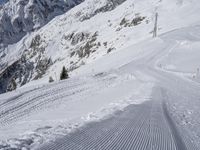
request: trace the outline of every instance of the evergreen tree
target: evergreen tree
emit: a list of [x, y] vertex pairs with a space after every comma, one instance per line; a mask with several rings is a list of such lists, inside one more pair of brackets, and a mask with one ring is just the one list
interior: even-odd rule
[[50, 83], [54, 82], [53, 78], [50, 76], [49, 79], [49, 83]]
[[60, 75], [60, 80], [64, 80], [69, 78], [68, 73], [64, 65], [62, 71]]

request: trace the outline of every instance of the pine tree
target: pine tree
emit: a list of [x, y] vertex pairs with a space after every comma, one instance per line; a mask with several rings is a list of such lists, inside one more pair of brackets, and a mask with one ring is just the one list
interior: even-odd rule
[[49, 83], [50, 83], [54, 82], [54, 80], [50, 75], [49, 79]]
[[69, 78], [68, 73], [64, 65], [62, 71], [60, 75], [60, 80], [64, 80]]

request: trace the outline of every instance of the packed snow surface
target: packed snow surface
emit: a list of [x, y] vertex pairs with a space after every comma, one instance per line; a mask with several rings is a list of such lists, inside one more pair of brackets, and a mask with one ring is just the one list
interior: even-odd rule
[[[162, 35], [155, 39], [148, 39], [143, 42], [133, 45], [128, 48], [106, 56], [96, 61], [77, 70], [81, 76], [73, 77], [63, 82], [59, 82], [46, 85], [38, 85], [38, 87], [32, 86], [9, 93], [1, 95], [1, 116], [0, 120], [1, 126], [1, 140], [10, 139], [2, 144], [12, 146], [27, 147], [25, 146], [36, 147], [40, 143], [47, 142], [58, 138], [72, 131], [88, 122], [106, 118], [118, 110], [122, 110], [127, 106], [131, 104], [137, 105], [141, 105], [142, 109], [149, 109], [153, 111], [159, 110], [165, 114], [164, 116], [154, 115], [147, 118], [153, 121], [160, 118], [168, 120], [170, 130], [164, 134], [171, 134], [173, 132], [173, 123], [177, 126], [174, 130], [178, 128], [178, 132], [182, 142], [187, 142], [191, 144], [185, 146], [193, 146], [199, 148], [199, 141], [198, 134], [200, 130], [198, 123], [199, 119], [199, 103], [198, 99], [199, 95], [199, 83], [194, 70], [194, 76], [188, 77], [189, 68], [186, 60], [181, 59], [183, 55], [189, 57], [185, 44], [198, 45], [198, 36], [191, 34], [195, 31], [199, 33], [200, 27], [196, 26], [176, 30]], [[165, 59], [176, 53], [174, 67], [170, 69], [165, 67], [170, 65], [172, 59]], [[184, 70], [180, 69], [178, 59], [186, 66]], [[183, 41], [179, 39], [184, 31], [185, 36]], [[197, 64], [196, 59], [192, 59], [194, 63], [189, 63], [194, 65]], [[169, 137], [162, 136], [168, 140], [174, 140]], [[93, 67], [98, 68], [98, 70], [93, 71]], [[194, 53], [200, 55], [199, 50]], [[24, 141], [32, 144], [24, 144]], [[183, 51], [179, 52], [182, 46]], [[148, 119], [143, 120], [148, 123]], [[100, 72], [93, 74], [91, 72]], [[157, 121], [158, 127], [160, 121]], [[137, 120], [137, 116], [133, 117]], [[176, 39], [174, 40], [174, 34]]]

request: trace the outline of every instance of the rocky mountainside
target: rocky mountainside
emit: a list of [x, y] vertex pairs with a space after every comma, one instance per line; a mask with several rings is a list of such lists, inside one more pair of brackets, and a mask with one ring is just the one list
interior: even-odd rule
[[[31, 80], [36, 80], [42, 77], [53, 63], [51, 56], [46, 56], [45, 52], [48, 44], [51, 41], [45, 41], [50, 38], [52, 39], [52, 35], [48, 35], [46, 38], [41, 34], [42, 30], [36, 31], [43, 26], [50, 20], [55, 16], [65, 12], [76, 5], [82, 2], [81, 0], [71, 1], [43, 1], [37, 0], [31, 1], [19, 0], [17, 1], [11, 1], [3, 6], [1, 18], [2, 23], [0, 27], [1, 46], [2, 50], [0, 55], [1, 59], [0, 70], [1, 74], [0, 81], [0, 91], [5, 92], [13, 89], [16, 85], [21, 86], [25, 84]], [[62, 35], [62, 38], [71, 43], [72, 46], [77, 46], [82, 48], [77, 51], [73, 50], [70, 54], [72, 57], [76, 53], [79, 59], [87, 56], [90, 52], [95, 50], [98, 46], [97, 43], [95, 43], [98, 32], [91, 33], [87, 32], [83, 32], [75, 33], [73, 32], [68, 35]], [[79, 22], [83, 22], [87, 20], [100, 13], [110, 11], [114, 9], [126, 0], [107, 0], [103, 2], [94, 2], [98, 5], [95, 6], [93, 2], [86, 6], [85, 5], [81, 6], [92, 12], [82, 12], [82, 10], [75, 11], [74, 16], [64, 15], [69, 17], [71, 21], [78, 19]], [[14, 55], [13, 59], [7, 58], [14, 52], [13, 48], [9, 48], [9, 44], [14, 44], [19, 57]], [[44, 30], [48, 30], [46, 33], [53, 33], [48, 29], [53, 30], [59, 30], [63, 26], [58, 25], [57, 29], [53, 28], [44, 27]], [[66, 19], [61, 20], [55, 19], [52, 24], [62, 23], [66, 22]], [[75, 69], [76, 65], [72, 64], [71, 70]], [[66, 23], [66, 27], [70, 25], [69, 23]], [[90, 8], [86, 8], [89, 6]], [[58, 59], [62, 59], [61, 57]], [[54, 62], [58, 60], [54, 60]], [[23, 39], [20, 41], [18, 40]]]
[[[46, 24], [50, 21], [56, 16], [60, 15], [66, 12], [75, 6], [81, 3], [84, 0], [12, 0], [8, 1], [1, 1], [0, 12], [0, 46], [1, 58], [4, 57], [6, 49], [8, 45], [17, 43], [19, 41], [26, 35], [37, 30]], [[22, 69], [20, 65], [15, 65], [17, 64], [22, 63], [23, 58], [19, 60], [16, 60], [12, 66], [8, 65], [7, 63], [5, 64], [0, 64], [1, 67], [0, 72], [2, 72], [2, 70], [7, 69], [6, 73], [4, 72], [1, 76], [4, 80], [6, 75], [6, 80], [2, 81], [0, 81], [1, 84], [0, 89], [4, 89], [8, 87], [7, 82], [10, 82], [11, 77], [14, 77], [16, 72], [22, 72], [22, 70], [24, 70], [23, 72], [27, 72], [27, 68], [31, 68], [30, 64]], [[25, 77], [26, 79], [22, 81], [20, 80], [23, 84], [27, 82], [27, 77]], [[12, 68], [11, 70], [9, 69]], [[28, 73], [29, 75], [29, 70]]]
[[41, 27], [51, 20], [53, 18], [56, 16], [64, 13], [73, 7], [82, 2], [82, 0], [29, 0], [11, 0], [9, 1], [3, 5], [0, 11], [0, 43], [2, 43], [4, 47], [5, 46], [18, 42], [26, 33], [33, 31]]

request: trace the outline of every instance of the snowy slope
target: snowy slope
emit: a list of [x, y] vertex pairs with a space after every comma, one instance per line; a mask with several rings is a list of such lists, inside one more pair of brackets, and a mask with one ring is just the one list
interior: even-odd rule
[[[10, 70], [8, 66], [11, 68], [16, 68], [12, 74], [14, 75], [7, 78], [3, 77], [7, 82], [14, 78], [19, 87], [33, 80], [44, 78], [48, 83], [48, 77], [52, 75], [54, 79], [58, 78], [61, 69], [64, 65], [71, 71], [102, 56], [114, 51], [122, 49], [131, 44], [136, 43], [146, 38], [151, 37], [154, 24], [155, 12], [158, 12], [159, 16], [159, 33], [163, 33], [174, 29], [198, 23], [198, 19], [195, 14], [199, 11], [199, 6], [197, 5], [195, 0], [189, 1], [173, 1], [169, 0], [161, 1], [141, 1], [119, 0], [112, 1], [108, 0], [100, 1], [87, 0], [75, 8], [63, 15], [55, 18], [55, 19], [41, 29], [24, 37], [21, 41], [13, 45], [9, 45], [1, 54], [1, 72], [6, 69], [3, 74], [6, 74]], [[6, 87], [11, 83], [3, 82], [5, 86], [1, 89], [6, 91]], [[23, 70], [19, 74], [19, 69]]]
[[[32, 32], [37, 30], [46, 24], [50, 21], [56, 16], [63, 14], [69, 10], [82, 2], [81, 0], [64, 0], [54, 1], [56, 0], [49, 1], [31, 0], [27, 1], [23, 0], [18, 0], [16, 1], [12, 0], [5, 3], [0, 6], [0, 54], [1, 60], [0, 69], [1, 79], [0, 93], [5, 92], [9, 85], [11, 80], [16, 80], [13, 78], [20, 78], [20, 84], [22, 85], [28, 82], [32, 76], [30, 72], [33, 70], [33, 65], [31, 62], [27, 62], [21, 52], [26, 50], [25, 41], [26, 37]], [[19, 54], [21, 58], [17, 57]], [[10, 70], [12, 67], [12, 73]], [[7, 72], [11, 72], [10, 74]]]
[[[18, 90], [14, 92], [1, 95], [2, 102], [0, 104], [2, 108], [0, 121], [1, 125], [1, 139], [10, 139], [2, 144], [6, 147], [19, 147], [17, 148], [27, 147], [36, 148], [39, 143], [48, 142], [61, 137], [67, 134], [88, 122], [97, 121], [108, 116], [118, 110], [122, 110], [127, 106], [131, 104], [140, 104], [146, 101], [155, 103], [159, 111], [163, 111], [161, 106], [162, 100], [166, 105], [169, 112], [181, 132], [180, 136], [184, 142], [194, 143], [193, 146], [199, 148], [199, 138], [197, 138], [200, 131], [199, 124], [199, 100], [198, 102], [200, 85], [190, 79], [185, 72], [178, 71], [182, 74], [178, 74], [174, 71], [162, 67], [170, 64], [170, 60], [166, 62], [165, 58], [177, 52], [180, 48], [186, 47], [182, 42], [187, 43], [190, 41], [191, 45], [199, 43], [200, 39], [193, 33], [199, 32], [199, 26], [179, 29], [162, 35], [158, 38], [141, 41], [140, 43], [134, 44], [123, 50], [106, 56], [77, 70], [77, 74], [81, 75], [65, 81], [37, 87], [35, 86]], [[174, 54], [179, 61], [182, 62], [182, 57], [187, 58], [188, 54], [183, 51], [182, 55]], [[186, 72], [188, 64], [186, 60], [182, 65]], [[95, 72], [103, 72], [94, 75], [92, 71], [95, 68], [100, 68]], [[189, 63], [191, 66], [197, 63], [195, 59]], [[191, 145], [186, 145], [188, 149], [192, 149]], [[198, 57], [200, 54], [197, 50], [195, 53]], [[155, 122], [155, 126], [162, 126]], [[163, 134], [163, 139], [168, 139]], [[183, 33], [188, 36], [183, 37]], [[87, 76], [82, 74], [88, 74]]]
[[[200, 9], [197, 0], [163, 0], [159, 1], [147, 0], [142, 0], [111, 1], [101, 1], [87, 0], [82, 3], [65, 14], [56, 18], [39, 30], [29, 34], [17, 43], [8, 46], [6, 55], [0, 60], [0, 64], [16, 62], [21, 56], [25, 56], [27, 62], [34, 64], [31, 73], [30, 82], [13, 92], [0, 95], [0, 125], [0, 138], [2, 141], [1, 147], [35, 148], [39, 145], [61, 137], [90, 121], [99, 121], [111, 116], [116, 110], [124, 110], [125, 107], [131, 104], [141, 104], [146, 101], [153, 104], [157, 100], [155, 112], [158, 108], [160, 112], [167, 111], [179, 130], [181, 139], [186, 143], [191, 143], [195, 145], [194, 147], [200, 148], [199, 137], [200, 132], [199, 95], [200, 85], [199, 62], [200, 54], [199, 50], [200, 46], [200, 20], [198, 16]], [[47, 84], [49, 75], [55, 79], [58, 78], [62, 66], [66, 66], [70, 71], [70, 79], [63, 82], [56, 81], [55, 83]], [[31, 81], [37, 74], [37, 63], [49, 59], [51, 63], [45, 70], [42, 75], [38, 80]], [[159, 30], [158, 29], [159, 36], [153, 39], [152, 34], [155, 12], [159, 14], [158, 22]], [[162, 103], [166, 104], [166, 110], [163, 110]], [[17, 83], [21, 83], [16, 75], [15, 79]], [[186, 144], [187, 149], [192, 149], [189, 144]], [[157, 125], [162, 126], [156, 122], [153, 128]], [[19, 65], [25, 65], [20, 61]], [[163, 136], [164, 141], [168, 139]], [[146, 129], [143, 134], [147, 134]]]

